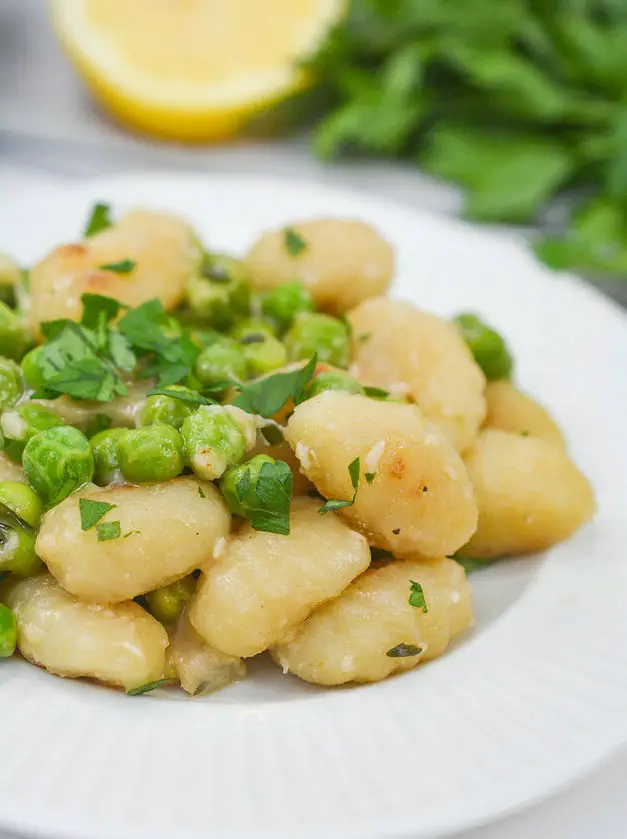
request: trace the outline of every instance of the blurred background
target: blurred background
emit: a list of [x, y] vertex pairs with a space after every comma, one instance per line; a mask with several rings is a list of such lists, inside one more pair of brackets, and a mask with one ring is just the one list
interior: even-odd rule
[[438, 212], [463, 216], [475, 223], [503, 226], [509, 235], [526, 236], [540, 259], [554, 269], [580, 271], [624, 303], [627, 296], [627, 0], [357, 0], [96, 0], [0, 0], [0, 171], [39, 170], [62, 176], [82, 176], [132, 168], [258, 171], [300, 176], [375, 191]]

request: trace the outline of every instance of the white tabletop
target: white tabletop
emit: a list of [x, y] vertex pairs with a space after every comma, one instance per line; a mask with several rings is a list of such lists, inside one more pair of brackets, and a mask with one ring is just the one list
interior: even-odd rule
[[[169, 168], [217, 171], [261, 172], [308, 177], [319, 182], [340, 184], [367, 191], [374, 191], [435, 212], [453, 214], [459, 211], [461, 201], [457, 192], [418, 173], [415, 169], [396, 165], [365, 163], [322, 166], [309, 155], [306, 140], [242, 144], [206, 150], [191, 150], [158, 146], [130, 137], [108, 123], [91, 104], [58, 49], [48, 26], [43, 0], [0, 0], [0, 201], [10, 201], [14, 190], [55, 184], [58, 179], [96, 175], [126, 169]], [[627, 835], [627, 797], [624, 790], [627, 777], [627, 754], [622, 754], [590, 778], [549, 801], [498, 823], [461, 834], [455, 839], [535, 839], [539, 835], [553, 839], [624, 839]], [[0, 832], [0, 839], [17, 839], [12, 835]], [[507, 230], [502, 235], [521, 235]]]

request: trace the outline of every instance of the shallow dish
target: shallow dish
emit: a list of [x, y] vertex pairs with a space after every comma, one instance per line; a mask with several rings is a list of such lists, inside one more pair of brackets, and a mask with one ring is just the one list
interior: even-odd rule
[[364, 195], [273, 178], [157, 175], [116, 178], [20, 196], [0, 210], [0, 247], [31, 263], [56, 243], [77, 236], [92, 200], [109, 201], [117, 211], [136, 205], [166, 209], [188, 216], [210, 245], [240, 253], [265, 228], [316, 215], [353, 216], [375, 224], [399, 251], [397, 294], [444, 316], [462, 310], [478, 310], [507, 337], [516, 355], [518, 381], [550, 408], [565, 428], [574, 458], [594, 484], [599, 506], [595, 520], [569, 542], [540, 557], [498, 564], [473, 576], [478, 623], [472, 635], [439, 660], [399, 677], [371, 686], [330, 691], [309, 686], [255, 661], [249, 680], [212, 696], [178, 703], [174, 693], [131, 698], [85, 683], [62, 681], [17, 660], [3, 664], [0, 675], [0, 827], [66, 839], [189, 839], [210, 833], [225, 839], [252, 837], [434, 837], [486, 821], [546, 796], [594, 767], [627, 741], [627, 570], [622, 551], [627, 538], [627, 449], [623, 437], [627, 402], [627, 322], [623, 312], [579, 281], [547, 273], [520, 244]]

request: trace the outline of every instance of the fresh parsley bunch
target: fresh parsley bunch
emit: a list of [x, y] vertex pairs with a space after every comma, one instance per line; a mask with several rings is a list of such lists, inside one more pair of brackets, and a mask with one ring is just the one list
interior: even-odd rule
[[563, 190], [571, 190], [574, 209], [565, 226], [535, 246], [539, 257], [554, 268], [574, 268], [596, 274], [627, 275], [627, 2], [623, 0], [371, 0], [352, 0], [347, 20], [338, 25], [311, 64], [330, 96], [330, 111], [316, 129], [315, 149], [323, 159], [346, 152], [407, 158], [437, 176], [454, 181], [466, 189], [465, 215], [472, 220], [520, 223], [538, 219], [545, 205]]

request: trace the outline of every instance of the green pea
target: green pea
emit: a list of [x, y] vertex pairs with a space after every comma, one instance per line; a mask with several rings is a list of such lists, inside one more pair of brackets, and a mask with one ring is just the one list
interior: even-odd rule
[[183, 469], [183, 447], [181, 437], [176, 429], [169, 425], [162, 423], [125, 431], [118, 440], [117, 449], [120, 467], [125, 478], [132, 482], [143, 483], [162, 482], [175, 478]]
[[232, 338], [239, 342], [245, 341], [252, 336], [264, 335], [271, 337], [276, 337], [277, 331], [272, 322], [266, 319], [258, 317], [251, 317], [241, 321], [231, 330], [230, 334]]
[[112, 482], [120, 474], [120, 467], [117, 448], [120, 438], [127, 432], [123, 428], [113, 428], [99, 432], [92, 437], [89, 442], [94, 461], [94, 472], [93, 479], [99, 486], [104, 486]]
[[333, 372], [329, 371], [318, 374], [307, 388], [305, 392], [305, 398], [309, 399], [325, 391], [332, 390], [352, 394], [363, 394], [364, 390], [360, 383], [354, 378], [343, 372]]
[[25, 443], [40, 431], [66, 425], [64, 421], [53, 411], [35, 402], [26, 402], [16, 410], [5, 411], [0, 418], [0, 424], [6, 438], [19, 443]]
[[139, 415], [139, 426], [147, 426], [162, 423], [180, 429], [185, 417], [189, 415], [190, 410], [181, 400], [165, 395], [154, 395], [147, 398], [143, 406]]
[[38, 528], [43, 511], [42, 503], [37, 495], [32, 488], [25, 484], [19, 482], [9, 481], [2, 481], [0, 484], [0, 504], [2, 504], [14, 513], [32, 528]]
[[488, 380], [510, 379], [513, 368], [513, 360], [508, 347], [503, 338], [495, 331], [482, 322], [480, 318], [473, 314], [464, 313], [457, 316], [454, 321], [460, 330], [477, 363], [480, 367]]
[[328, 315], [317, 313], [306, 313], [298, 316], [293, 325], [284, 338], [290, 360], [298, 360], [311, 358], [316, 353], [320, 362], [325, 362], [337, 367], [346, 367], [349, 360], [349, 347], [350, 343], [348, 327], [343, 321]]
[[17, 644], [17, 622], [14, 613], [5, 604], [0, 604], [0, 658], [7, 658], [13, 655]]
[[202, 386], [209, 386], [224, 380], [233, 380], [242, 381], [246, 376], [247, 368], [245, 356], [234, 341], [225, 340], [214, 343], [202, 350], [196, 360], [194, 371], [197, 378]]
[[186, 462], [198, 477], [207, 480], [213, 480], [221, 476], [227, 468], [240, 461], [246, 452], [246, 438], [244, 432], [235, 419], [223, 409], [203, 406], [186, 418], [181, 429]]
[[23, 387], [22, 376], [20, 368], [15, 362], [10, 359], [0, 357], [0, 411], [14, 404], [23, 391]]
[[173, 583], [150, 592], [145, 595], [145, 600], [151, 614], [159, 621], [166, 624], [175, 622], [181, 615], [186, 603], [190, 600], [196, 590], [196, 579], [190, 575]]
[[296, 316], [305, 312], [313, 312], [315, 308], [314, 300], [309, 290], [301, 282], [294, 282], [282, 284], [266, 294], [261, 303], [261, 308], [264, 315], [276, 322], [282, 332], [290, 327]]
[[267, 455], [260, 454], [243, 463], [228, 470], [219, 482], [220, 489], [225, 498], [232, 513], [247, 518], [246, 502], [241, 500], [237, 488], [241, 481], [245, 479], [247, 473], [246, 481], [250, 485], [246, 496], [254, 498], [254, 489], [258, 482], [262, 467], [267, 463], [275, 463], [275, 460]]
[[7, 506], [0, 503], [0, 571], [5, 572], [9, 571], [22, 576], [27, 576], [37, 572], [42, 564], [35, 551], [36, 533], [34, 529], [29, 526]]
[[27, 479], [48, 508], [57, 504], [77, 489], [92, 480], [94, 469], [94, 462], [91, 448], [87, 439], [81, 432], [70, 426], [58, 426], [36, 433], [27, 443], [24, 449], [22, 460]]
[[199, 273], [192, 276], [188, 281], [187, 292], [188, 303], [195, 314], [205, 323], [218, 329], [227, 329], [239, 319], [247, 315], [250, 307], [250, 290], [240, 261], [228, 256], [217, 254], [206, 254]]
[[0, 301], [0, 355], [10, 358], [17, 361], [21, 359], [32, 342], [24, 321], [22, 317], [11, 309], [4, 303]]
[[274, 336], [256, 332], [240, 339], [240, 346], [246, 362], [247, 373], [249, 377], [254, 378], [264, 375], [285, 366], [287, 362], [287, 351], [285, 345]]
[[27, 352], [21, 360], [21, 368], [23, 377], [26, 385], [34, 391], [37, 391], [44, 387], [45, 383], [39, 362], [43, 348], [42, 346], [38, 346]]

